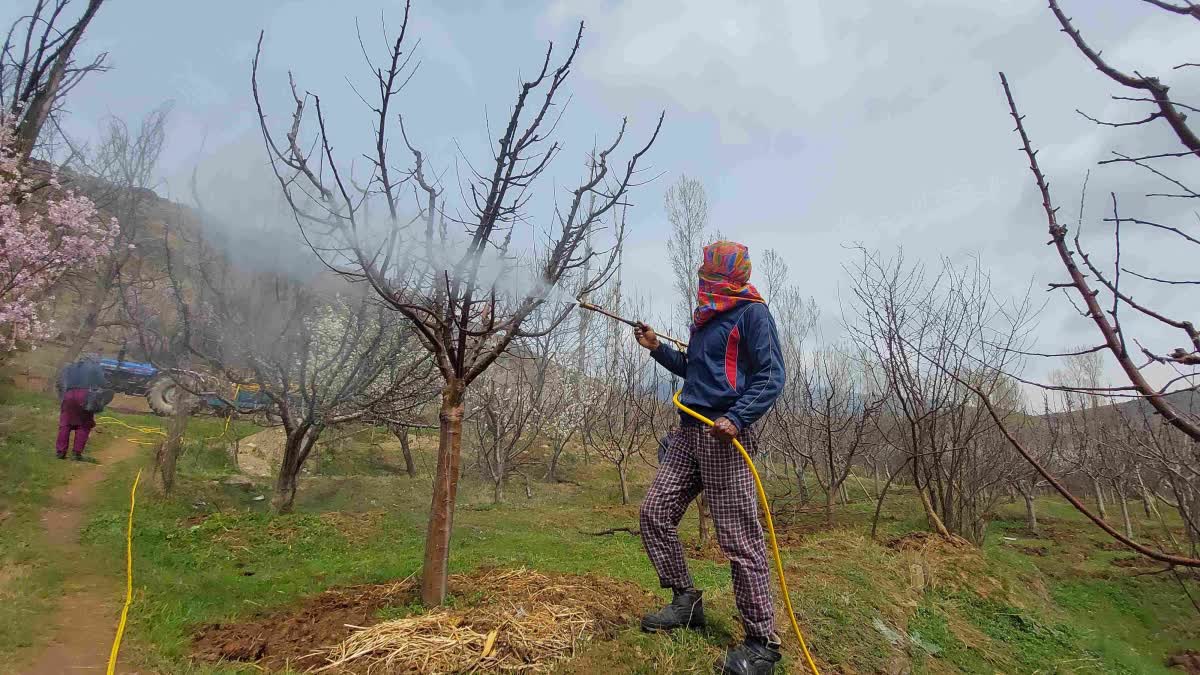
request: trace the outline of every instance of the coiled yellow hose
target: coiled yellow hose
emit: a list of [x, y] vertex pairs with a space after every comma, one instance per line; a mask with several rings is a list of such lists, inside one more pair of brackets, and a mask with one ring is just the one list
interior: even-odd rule
[[[785, 606], [793, 628], [809, 667], [814, 675], [821, 675], [812, 656], [809, 651], [795, 615], [788, 590], [784, 569], [777, 542], [775, 530], [765, 491], [753, 460], [740, 442], [735, 437], [732, 442], [741, 455], [749, 468], [754, 479], [760, 504], [764, 513], [770, 542]], [[675, 406], [691, 417], [710, 427], [714, 426], [714, 422], [684, 405], [679, 401], [681, 390], [675, 393], [672, 400]]]

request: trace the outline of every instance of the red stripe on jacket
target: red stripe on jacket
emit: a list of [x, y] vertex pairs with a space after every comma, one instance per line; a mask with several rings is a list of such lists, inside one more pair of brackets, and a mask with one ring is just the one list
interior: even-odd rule
[[731, 331], [727, 340], [725, 356], [725, 374], [730, 387], [736, 390], [737, 386], [737, 371], [738, 345], [740, 341], [740, 333], [736, 324]]

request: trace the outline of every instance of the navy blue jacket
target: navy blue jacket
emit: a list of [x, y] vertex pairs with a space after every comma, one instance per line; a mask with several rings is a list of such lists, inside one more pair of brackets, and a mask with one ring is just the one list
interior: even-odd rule
[[[747, 303], [713, 317], [691, 336], [686, 354], [666, 345], [664, 340], [651, 353], [652, 357], [670, 372], [685, 380], [680, 400], [683, 404], [711, 419], [726, 417], [740, 430], [752, 424], [769, 411], [785, 384], [785, 373], [781, 349], [775, 324], [766, 305], [762, 303]], [[691, 422], [691, 418], [681, 417], [686, 422]]]
[[78, 388], [106, 388], [108, 384], [103, 370], [98, 360], [85, 357], [66, 366], [60, 373], [56, 386], [60, 400], [66, 391]]

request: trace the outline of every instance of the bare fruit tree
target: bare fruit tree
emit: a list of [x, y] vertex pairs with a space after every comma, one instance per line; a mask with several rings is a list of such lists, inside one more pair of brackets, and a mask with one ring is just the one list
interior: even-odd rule
[[[670, 261], [677, 298], [677, 327], [685, 333], [692, 323], [692, 312], [697, 305], [698, 283], [698, 270], [702, 262], [703, 248], [718, 237], [710, 228], [709, 210], [705, 188], [700, 180], [682, 174], [676, 183], [672, 184], [665, 193], [664, 204], [671, 227], [671, 232], [667, 241], [668, 257]], [[699, 518], [699, 537], [701, 547], [707, 543], [709, 536], [708, 508], [702, 492], [696, 501]]]
[[887, 398], [885, 393], [868, 389], [867, 382], [853, 357], [837, 346], [817, 350], [811, 357], [805, 369], [798, 374], [802, 393], [800, 399], [802, 413], [791, 428], [801, 427], [812, 442], [807, 459], [813, 467], [816, 478], [826, 496], [825, 507], [827, 524], [832, 525], [834, 501], [841, 495], [857, 459], [878, 444], [875, 420]]
[[698, 291], [698, 279], [697, 272], [702, 261], [702, 248], [719, 237], [710, 227], [707, 197], [703, 182], [682, 174], [676, 183], [672, 184], [665, 193], [664, 204], [671, 230], [667, 246], [675, 288], [678, 298], [678, 327], [686, 329], [690, 325]]
[[1065, 359], [1064, 367], [1052, 373], [1051, 380], [1058, 389], [1055, 393], [1058, 411], [1046, 418], [1063, 445], [1062, 456], [1072, 474], [1083, 477], [1093, 495], [1100, 518], [1109, 518], [1105, 493], [1108, 486], [1117, 476], [1105, 446], [1106, 439], [1116, 432], [1116, 416], [1111, 407], [1114, 401], [1102, 393], [1106, 385], [1103, 378], [1103, 367], [1099, 353], [1077, 353]]
[[15, 126], [18, 158], [22, 163], [30, 157], [42, 136], [43, 127], [60, 109], [67, 94], [88, 74], [106, 70], [107, 53], [100, 53], [89, 62], [76, 61], [75, 51], [89, 25], [105, 0], [88, 0], [81, 13], [73, 21], [69, 19], [71, 0], [35, 0], [31, 9], [11, 24], [0, 50], [0, 110]]
[[[1067, 453], [1065, 449], [1066, 437], [1063, 426], [1051, 409], [1050, 399], [1047, 395], [1043, 400], [1041, 417], [1034, 418], [1030, 415], [1027, 423], [1017, 430], [1024, 432], [1028, 447], [1036, 453], [1036, 458], [1041, 465], [1055, 471], [1060, 471]], [[1050, 485], [1032, 466], [1022, 461], [1015, 465], [1008, 479], [1011, 486], [1022, 497], [1025, 508], [1027, 530], [1035, 535], [1039, 533], [1037, 498]]]
[[[587, 157], [582, 178], [540, 224], [531, 211], [542, 177], [563, 146], [554, 139], [563, 91], [582, 38], [583, 23], [560, 65], [552, 67], [553, 45], [548, 48], [535, 76], [521, 83], [484, 167], [462, 157], [467, 176], [450, 192], [462, 195], [463, 205], [449, 208], [445, 188], [398, 111], [398, 96], [412, 75], [407, 37], [408, 8], [382, 64], [369, 65], [375, 87], [364, 119], [374, 130], [365, 173], [355, 176], [351, 163], [361, 160], [360, 154], [338, 155], [319, 95], [302, 91], [291, 81], [292, 120], [282, 132], [272, 129], [259, 88], [257, 55], [252, 82], [268, 154], [299, 227], [325, 264], [347, 279], [368, 284], [388, 306], [409, 322], [442, 377], [439, 445], [422, 579], [422, 600], [431, 606], [444, 602], [454, 509], [459, 479], [464, 400], [468, 387], [517, 341], [538, 334], [527, 329], [527, 320], [546, 303], [554, 289], [566, 286], [580, 294], [599, 288], [611, 274], [625, 235], [622, 222], [613, 217], [638, 179], [638, 164], [656, 139], [662, 116], [647, 141], [622, 164], [614, 157], [628, 129], [623, 120], [610, 142]], [[409, 169], [397, 170], [392, 150], [406, 147], [412, 162]], [[522, 269], [528, 271], [527, 284], [512, 282]], [[513, 264], [523, 250], [525, 265]]]
[[560, 404], [548, 398], [554, 388], [549, 384], [561, 374], [555, 370], [557, 338], [554, 334], [522, 343], [529, 350], [513, 350], [508, 358], [492, 367], [479, 378], [470, 393], [468, 421], [474, 429], [481, 473], [492, 483], [494, 504], [504, 500], [504, 485], [510, 476], [519, 475], [524, 478], [528, 497], [530, 478], [524, 470], [532, 461], [532, 452], [541, 439], [549, 417], [548, 410]]
[[798, 374], [786, 380], [779, 399], [764, 419], [759, 434], [766, 457], [764, 464], [770, 467], [777, 458], [782, 460], [784, 473], [791, 472], [794, 478], [800, 502], [807, 503], [810, 499], [807, 477], [811, 462], [813, 442], [811, 435], [812, 428], [801, 423], [805, 413], [805, 379], [802, 374], [806, 372], [809, 341], [819, 317], [819, 311], [812, 299], [804, 297], [799, 288], [790, 282], [788, 265], [777, 251], [767, 248], [754, 268], [764, 282], [760, 288], [764, 292], [778, 327], [786, 372]]
[[975, 390], [994, 395], [1003, 419], [1013, 419], [1021, 410], [1015, 386], [1002, 372], [1018, 360], [1014, 351], [1022, 346], [1029, 320], [1027, 303], [1004, 307], [992, 297], [989, 280], [977, 264], [958, 267], [946, 260], [936, 275], [928, 276], [923, 266], [907, 264], [902, 255], [890, 260], [863, 249], [860, 261], [850, 268], [854, 318], [850, 328], [858, 349], [875, 363], [864, 371], [871, 376], [867, 389], [887, 395], [877, 424], [882, 442], [904, 457], [906, 470], [916, 489], [931, 529], [942, 536], [959, 535], [981, 544], [990, 508], [1003, 492], [1011, 465], [996, 449], [1002, 440], [989, 413], [975, 403]]
[[548, 384], [547, 400], [555, 402], [544, 409], [543, 431], [551, 445], [545, 473], [543, 479], [550, 482], [563, 482], [561, 464], [570, 443], [586, 444], [589, 431], [594, 425], [594, 411], [598, 404], [597, 399], [602, 389], [595, 380], [586, 373], [575, 368], [567, 369], [560, 362], [559, 367], [565, 369], [556, 377], [552, 378]]
[[[804, 299], [798, 288], [789, 281], [790, 270], [782, 254], [776, 249], [766, 248], [754, 260], [754, 273], [756, 289], [763, 293], [779, 325], [788, 324], [781, 332], [786, 363], [786, 350], [792, 346], [803, 344], [815, 326], [819, 313], [814, 301]], [[786, 475], [796, 456], [781, 449], [774, 417], [769, 412], [758, 431], [762, 453], [759, 465], [764, 477], [770, 478], [776, 474], [778, 464], [782, 463], [782, 470]], [[796, 467], [801, 502], [807, 503], [809, 497], [807, 486], [803, 479], [806, 463], [802, 463]], [[789, 373], [799, 362], [787, 362]], [[796, 355], [800, 354], [803, 349], [796, 349]], [[780, 313], [789, 315], [781, 319]]]
[[[1133, 476], [1140, 491], [1146, 516], [1156, 518], [1166, 539], [1178, 550], [1186, 551], [1192, 558], [1200, 557], [1200, 473], [1195, 444], [1185, 435], [1162, 423], [1149, 405], [1141, 400], [1122, 405], [1118, 410], [1122, 425], [1116, 439], [1122, 443], [1132, 462], [1136, 464]], [[1183, 524], [1185, 542], [1177, 541], [1159, 506], [1175, 511]]]
[[[1200, 333], [1191, 320], [1171, 316], [1168, 307], [1157, 308], [1141, 299], [1148, 295], [1136, 291], [1149, 289], [1166, 298], [1200, 284], [1192, 278], [1169, 276], [1162, 271], [1137, 269], [1122, 261], [1121, 248], [1153, 234], [1165, 235], [1172, 244], [1182, 247], [1200, 246], [1200, 241], [1180, 224], [1161, 222], [1152, 216], [1121, 214], [1117, 194], [1109, 195], [1111, 217], [1105, 219], [1114, 232], [1111, 266], [1100, 260], [1084, 246], [1078, 231], [1070, 238], [1067, 227], [1059, 222], [1058, 213], [1007, 79], [1001, 74], [1002, 85], [1047, 216], [1050, 242], [1068, 279], [1050, 286], [1072, 295], [1082, 318], [1092, 324], [1101, 342], [1089, 351], [1109, 353], [1129, 384], [1110, 388], [1115, 395], [1143, 397], [1164, 421], [1200, 443], [1200, 414], [1174, 404], [1166, 394], [1179, 384], [1194, 386], [1200, 363]], [[1171, 89], [1160, 77], [1125, 70], [1109, 62], [1087, 40], [1055, 0], [1050, 0], [1050, 9], [1061, 27], [1087, 61], [1122, 90], [1114, 99], [1150, 108], [1145, 118], [1127, 122], [1106, 122], [1081, 112], [1085, 118], [1103, 127], [1163, 125], [1180, 147], [1159, 148], [1135, 155], [1115, 152], [1100, 164], [1138, 167], [1158, 181], [1166, 192], [1145, 195], [1148, 204], [1167, 202], [1173, 208], [1182, 200], [1200, 199], [1200, 193], [1186, 184], [1187, 171], [1200, 155], [1200, 137], [1189, 124], [1186, 112], [1192, 109], [1172, 98]], [[1172, 367], [1176, 374], [1161, 386], [1152, 385], [1145, 369], [1156, 364]], [[1179, 15], [1182, 21], [1195, 11], [1163, 3], [1150, 3]], [[1136, 319], [1151, 327], [1141, 337], [1126, 330]], [[1170, 208], [1170, 215], [1192, 217], [1179, 209]], [[1173, 334], [1179, 343], [1162, 345]], [[1195, 64], [1180, 64], [1176, 69], [1190, 68]]]
[[633, 344], [630, 336], [626, 335], [606, 352], [601, 378], [603, 392], [594, 409], [597, 421], [592, 433], [597, 453], [616, 469], [622, 505], [630, 503], [629, 471], [632, 465], [665, 431], [664, 427], [675, 414], [660, 397], [662, 390], [659, 369], [642, 356], [640, 347]]
[[[1195, 109], [1179, 101], [1162, 77], [1133, 70], [1105, 58], [1055, 0], [1048, 1], [1052, 15], [1084, 59], [1119, 89], [1112, 99], [1145, 110], [1126, 121], [1102, 120], [1081, 110], [1079, 114], [1097, 127], [1118, 129], [1159, 127], [1166, 135], [1142, 135], [1156, 144], [1137, 151], [1114, 152], [1099, 164], [1101, 169], [1117, 167], [1143, 171], [1143, 176], [1161, 187], [1137, 196], [1140, 209], [1157, 209], [1157, 213], [1123, 213], [1116, 191], [1107, 194], [1104, 203], [1113, 243], [1106, 260], [1082, 240], [1083, 208], [1073, 237], [1063, 222], [1007, 77], [1001, 72], [1000, 79], [1020, 143], [1042, 202], [1051, 247], [1065, 279], [1050, 284], [1050, 290], [1061, 290], [1074, 309], [1095, 331], [1098, 344], [1076, 352], [1037, 355], [1056, 359], [1090, 352], [1109, 355], [1125, 382], [1099, 389], [1070, 387], [1083, 395], [1135, 400], [1187, 440], [1194, 466], [1200, 435], [1200, 408], [1190, 404], [1200, 368], [1200, 333], [1185, 313], [1196, 305], [1182, 294], [1199, 283], [1194, 276], [1194, 267], [1186, 257], [1179, 271], [1171, 271], [1167, 251], [1189, 251], [1200, 242], [1183, 221], [1192, 219], [1194, 210], [1177, 207], [1200, 197], [1192, 186], [1200, 139], [1186, 116]], [[1129, 533], [1120, 533], [1082, 503], [1067, 487], [1037, 462], [1021, 441], [1006, 433], [1011, 445], [1021, 453], [1056, 490], [1099, 527], [1131, 549], [1169, 565], [1200, 566], [1200, 559], [1170, 553], [1135, 541]], [[1151, 0], [1146, 3], [1186, 21], [1200, 16], [1194, 5]], [[1142, 268], [1128, 261], [1139, 258], [1157, 261], [1153, 269]], [[1181, 63], [1173, 71], [1195, 68], [1195, 63]], [[1160, 144], [1163, 137], [1175, 142], [1168, 147]]]

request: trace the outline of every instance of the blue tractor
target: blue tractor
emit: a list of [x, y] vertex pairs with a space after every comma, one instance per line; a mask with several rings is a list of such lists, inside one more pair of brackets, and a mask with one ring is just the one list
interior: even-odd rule
[[[160, 369], [148, 363], [125, 360], [122, 355], [115, 358], [101, 358], [100, 362], [111, 388], [116, 392], [129, 395], [145, 397], [150, 408], [157, 415], [170, 416], [175, 413], [182, 389], [176, 380], [185, 378], [190, 381], [206, 383], [212, 379], [190, 371]], [[239, 385], [232, 387], [231, 396], [222, 397], [214, 393], [200, 396], [199, 407], [217, 414], [237, 413], [269, 412], [270, 400], [257, 386]], [[215, 387], [205, 386], [200, 388], [212, 392]], [[226, 401], [234, 403], [232, 409]]]

